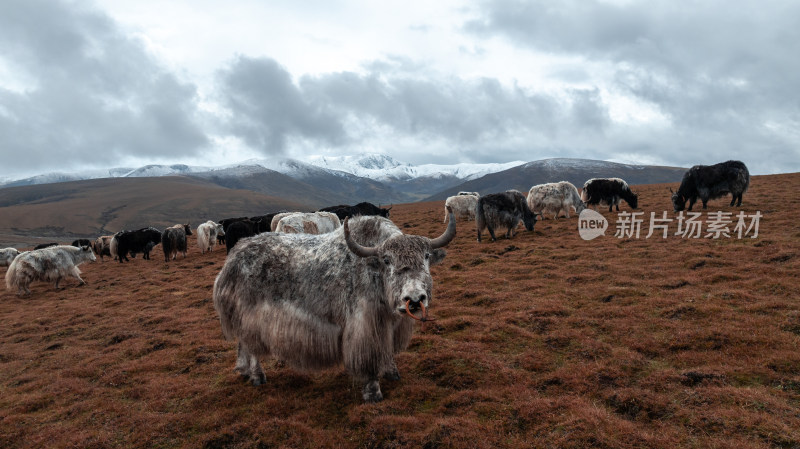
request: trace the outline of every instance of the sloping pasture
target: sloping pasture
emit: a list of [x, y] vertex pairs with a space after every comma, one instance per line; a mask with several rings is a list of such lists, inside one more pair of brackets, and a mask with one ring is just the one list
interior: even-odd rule
[[[800, 225], [796, 208], [800, 174], [755, 177], [744, 199], [746, 213], [762, 212], [758, 238], [685, 239], [675, 235], [646, 237], [650, 211], [674, 217], [666, 185], [635, 186], [646, 219], [639, 239], [613, 237], [617, 213], [602, 212], [612, 223], [606, 236], [587, 242], [578, 237], [577, 218], [541, 221], [534, 230], [492, 243], [476, 243], [474, 222], [461, 222], [444, 262], [434, 268], [435, 289], [431, 314], [438, 319], [417, 331], [409, 349], [397, 357], [402, 380], [381, 382], [385, 400], [372, 406], [360, 403], [360, 388], [340, 369], [307, 374], [265, 360], [268, 384], [256, 388], [243, 383], [233, 371], [235, 343], [224, 340], [210, 299], [213, 280], [224, 262], [225, 248], [202, 256], [194, 243], [187, 258], [165, 264], [158, 246], [151, 262], [138, 258], [127, 264], [106, 261], [82, 266], [88, 287], [67, 280], [65, 290], [55, 292], [49, 284], [35, 283], [31, 298], [18, 298], [10, 291], [0, 291], [0, 447], [196, 447], [221, 448], [316, 447], [478, 447], [597, 447], [800, 448]], [[443, 229], [443, 202], [394, 205], [391, 217], [404, 232], [436, 237]], [[708, 210], [739, 212], [719, 199]]]

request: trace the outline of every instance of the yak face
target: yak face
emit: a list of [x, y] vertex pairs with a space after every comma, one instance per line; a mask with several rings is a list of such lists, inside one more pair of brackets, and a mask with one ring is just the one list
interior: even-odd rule
[[525, 207], [523, 209], [523, 221], [525, 228], [529, 231], [533, 231], [535, 226], [536, 216], [529, 208]]
[[193, 235], [191, 231], [191, 228], [189, 224], [183, 224], [184, 229], [185, 233], [186, 236], [190, 236]]
[[638, 194], [631, 192], [626, 200], [629, 204], [629, 206], [633, 209], [637, 209], [638, 207]]
[[677, 192], [673, 192], [671, 199], [673, 204], [674, 212], [678, 212], [683, 211], [685, 207], [686, 199], [683, 195], [681, 195]]
[[387, 306], [397, 313], [405, 313], [407, 303], [410, 312], [415, 312], [423, 306], [427, 308], [430, 302], [433, 282], [430, 272], [430, 266], [443, 262], [446, 252], [442, 249], [432, 249], [428, 238], [418, 236], [398, 235], [387, 240], [379, 247], [376, 255], [369, 258], [369, 265], [378, 271], [383, 280], [384, 290], [384, 300]]
[[383, 280], [385, 305], [398, 314], [405, 313], [407, 304], [410, 313], [422, 307], [427, 308], [430, 302], [433, 281], [430, 272], [430, 266], [441, 262], [447, 254], [442, 248], [455, 238], [456, 233], [455, 218], [452, 209], [448, 207], [449, 224], [444, 233], [437, 238], [431, 239], [426, 237], [400, 234], [393, 236], [376, 246], [364, 247], [351, 238], [348, 218], [343, 224], [344, 237], [349, 250], [359, 257], [367, 258], [368, 264], [378, 271]]
[[216, 235], [219, 236], [225, 236], [225, 232], [224, 231], [223, 226], [224, 225], [215, 223]]
[[91, 246], [86, 245], [88, 246], [84, 246], [80, 247], [81, 255], [82, 259], [88, 260], [92, 262], [96, 261], [96, 257], [91, 247]]

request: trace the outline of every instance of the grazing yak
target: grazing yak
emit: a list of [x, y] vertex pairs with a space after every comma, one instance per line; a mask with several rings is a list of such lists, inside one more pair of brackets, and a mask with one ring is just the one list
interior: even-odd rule
[[331, 212], [313, 212], [311, 213], [295, 213], [285, 216], [279, 221], [275, 232], [290, 233], [321, 234], [331, 232], [341, 226], [338, 216]]
[[197, 242], [202, 254], [207, 251], [212, 252], [217, 243], [217, 236], [224, 236], [225, 234], [223, 229], [223, 225], [210, 220], [199, 225], [197, 229]]
[[552, 214], [554, 219], [557, 219], [562, 210], [566, 218], [570, 218], [570, 209], [573, 207], [578, 215], [585, 209], [585, 205], [581, 199], [577, 189], [574, 185], [567, 181], [562, 181], [555, 183], [549, 183], [532, 186], [527, 197], [527, 203], [532, 212], [540, 214], [544, 219], [544, 213]]
[[625, 200], [632, 209], [638, 209], [638, 195], [631, 191], [626, 181], [619, 178], [592, 178], [585, 182], [581, 196], [581, 200], [588, 206], [595, 206], [595, 210], [599, 204], [608, 204], [610, 213], [615, 206], [618, 212], [620, 200]]
[[248, 219], [234, 222], [229, 225], [226, 231], [226, 254], [229, 254], [231, 250], [241, 239], [250, 237], [256, 234], [256, 223], [254, 223]]
[[88, 239], [76, 239], [70, 244], [75, 247], [88, 246], [92, 246], [92, 242]]
[[413, 330], [412, 314], [421, 308], [422, 319], [427, 318], [426, 310], [430, 305], [433, 282], [429, 267], [442, 261], [446, 253], [442, 248], [456, 236], [455, 220], [452, 214], [446, 231], [436, 239], [404, 234], [388, 219], [381, 217], [357, 217], [345, 220], [344, 225], [333, 232], [321, 235], [265, 233], [241, 242], [231, 253], [214, 283], [213, 300], [225, 337], [238, 340], [236, 371], [257, 386], [267, 381], [258, 358], [272, 356], [298, 369], [308, 371], [343, 365], [350, 374], [363, 385], [362, 396], [365, 402], [377, 402], [383, 399], [379, 384], [381, 376], [400, 379], [393, 356], [408, 346]]
[[[218, 221], [223, 227], [223, 232], [227, 232], [227, 229], [229, 225], [237, 221], [246, 220], [249, 218], [247, 217], [235, 217], [231, 218], [226, 218]], [[226, 235], [218, 235], [217, 240], [218, 244], [226, 244]]]
[[748, 190], [750, 179], [749, 171], [743, 162], [732, 160], [709, 166], [697, 165], [692, 167], [684, 176], [677, 192], [672, 192], [672, 201], [675, 212], [682, 211], [685, 207], [687, 199], [689, 203], [688, 210], [691, 210], [698, 197], [702, 200], [702, 208], [706, 210], [708, 200], [720, 198], [729, 193], [733, 196], [729, 206], [741, 206], [743, 193]]
[[355, 205], [356, 206], [340, 205], [327, 207], [319, 210], [321, 212], [331, 212], [337, 215], [340, 220], [344, 220], [345, 218], [357, 216], [381, 216], [387, 218], [389, 218], [391, 207], [387, 208], [380, 208], [380, 207], [368, 202], [362, 202]]
[[496, 241], [494, 230], [502, 226], [507, 228], [506, 238], [510, 238], [515, 234], [515, 230], [521, 220], [528, 231], [534, 231], [536, 216], [531, 211], [527, 204], [525, 196], [517, 190], [510, 190], [505, 192], [488, 194], [479, 198], [476, 207], [477, 242], [481, 242], [481, 235], [483, 230], [488, 228], [492, 241]]
[[78, 265], [87, 261], [95, 261], [96, 258], [90, 246], [76, 247], [69, 245], [61, 245], [22, 253], [13, 260], [5, 276], [6, 286], [8, 290], [17, 289], [17, 296], [25, 296], [31, 294], [29, 287], [30, 283], [37, 280], [55, 282], [55, 288], [59, 290], [59, 282], [66, 277], [74, 277], [83, 285], [87, 284], [80, 276]]
[[193, 235], [192, 234], [189, 224], [179, 224], [166, 228], [161, 235], [161, 242], [165, 257], [165, 261], [169, 262], [170, 258], [174, 261], [177, 257], [178, 252], [181, 252], [185, 259], [187, 250], [187, 236]]
[[157, 244], [161, 242], [161, 231], [152, 227], [148, 227], [132, 231], [122, 231], [117, 233], [112, 240], [116, 240], [116, 256], [120, 263], [124, 261], [129, 261], [128, 254], [135, 258], [137, 253], [144, 253], [143, 257], [146, 261], [150, 259], [149, 252], [154, 245], [148, 245], [151, 243]]
[[448, 208], [452, 209], [457, 219], [474, 220], [475, 218], [475, 213], [479, 196], [477, 193], [473, 195], [467, 192], [461, 192], [457, 195], [448, 197], [445, 203], [445, 214], [444, 221], [446, 221], [449, 215]]
[[269, 232], [271, 229], [271, 224], [272, 220], [277, 213], [270, 213], [265, 215], [249, 217], [250, 221], [254, 222], [255, 224], [254, 230], [256, 234], [265, 232]]
[[20, 253], [16, 248], [9, 247], [4, 249], [0, 249], [0, 266], [9, 266], [11, 263]]
[[299, 213], [303, 213], [301, 212], [282, 212], [274, 215], [270, 222], [270, 231], [272, 232], [276, 232], [278, 224], [283, 218], [292, 214]]
[[[218, 221], [223, 227], [223, 231], [227, 232], [228, 225], [238, 221], [250, 221], [255, 224], [254, 230], [257, 233], [266, 232], [270, 231], [270, 224], [276, 213], [267, 214], [258, 216], [246, 217], [229, 218]], [[220, 244], [225, 243], [224, 234], [221, 239], [218, 236], [218, 241]]]
[[59, 244], [55, 242], [51, 242], [53, 243], [43, 243], [35, 246], [33, 250], [37, 250], [55, 246], [58, 246]]
[[101, 257], [101, 261], [104, 261], [104, 256], [115, 257], [111, 255], [110, 246], [112, 240], [114, 236], [112, 235], [107, 235], [105, 236], [101, 236], [96, 239], [95, 240], [92, 245], [94, 251], [96, 255]]

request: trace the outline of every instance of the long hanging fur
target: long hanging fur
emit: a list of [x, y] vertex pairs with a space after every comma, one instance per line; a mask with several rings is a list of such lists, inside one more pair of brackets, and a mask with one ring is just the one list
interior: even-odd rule
[[81, 272], [77, 267], [82, 263], [96, 260], [94, 253], [89, 246], [77, 248], [70, 245], [61, 245], [22, 253], [14, 259], [9, 267], [5, 277], [7, 290], [17, 289], [18, 294], [30, 294], [28, 287], [31, 282], [39, 280], [55, 282], [57, 288], [61, 279], [71, 277], [78, 279], [82, 284], [86, 284], [80, 276]]
[[407, 298], [428, 303], [432, 289], [430, 266], [444, 259], [445, 251], [433, 247], [434, 242], [441, 247], [455, 236], [454, 218], [443, 236], [433, 240], [419, 236], [405, 236], [389, 219], [373, 216], [352, 218], [348, 223], [352, 240], [363, 247], [380, 247], [382, 256], [357, 256], [348, 247], [343, 226], [323, 235], [265, 233], [243, 240], [232, 249], [214, 284], [213, 300], [225, 337], [240, 342], [236, 369], [257, 385], [266, 381], [258, 359], [267, 356], [275, 357], [300, 370], [312, 370], [343, 365], [354, 378], [367, 382], [363, 392], [365, 401], [376, 401], [382, 398], [377, 379], [383, 375], [397, 376], [393, 355], [407, 347], [413, 331], [413, 320], [398, 311], [407, 304]]

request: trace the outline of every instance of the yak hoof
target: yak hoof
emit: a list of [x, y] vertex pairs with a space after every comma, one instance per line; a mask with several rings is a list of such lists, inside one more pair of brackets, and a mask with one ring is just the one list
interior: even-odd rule
[[257, 387], [262, 385], [266, 383], [266, 376], [262, 373], [258, 373], [258, 374], [251, 376], [251, 382], [253, 386]]
[[382, 401], [383, 397], [379, 384], [377, 380], [373, 380], [365, 385], [362, 391], [362, 395], [363, 399], [366, 403], [376, 403]]

